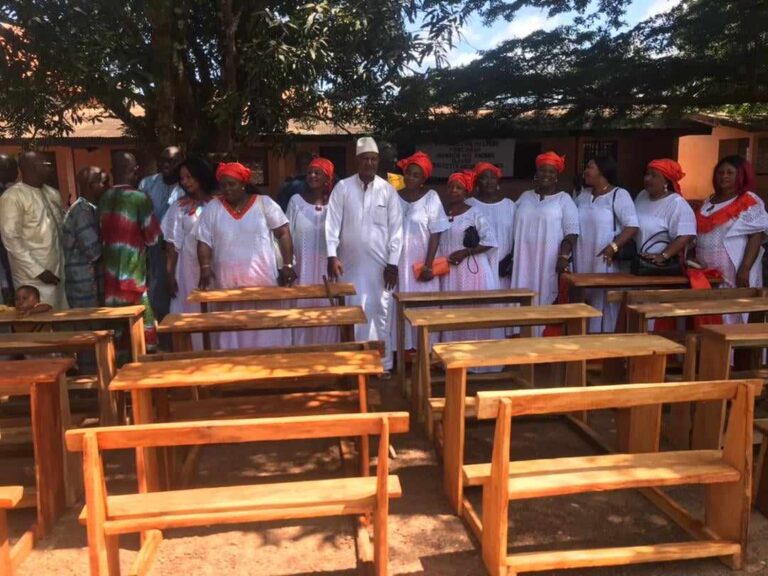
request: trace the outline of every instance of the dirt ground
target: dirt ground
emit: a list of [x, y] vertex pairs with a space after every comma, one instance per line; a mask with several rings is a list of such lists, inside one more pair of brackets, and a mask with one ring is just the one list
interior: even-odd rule
[[[302, 576], [310, 574], [341, 576], [357, 575], [355, 545], [351, 520], [341, 518], [255, 524], [167, 531], [149, 576]], [[391, 575], [476, 576], [486, 575], [478, 550], [461, 521], [451, 513], [441, 486], [441, 475], [432, 446], [420, 428], [412, 424], [411, 433], [391, 437], [398, 457], [392, 461], [392, 473], [400, 476], [404, 498], [392, 501], [390, 521], [390, 571]], [[624, 491], [516, 502], [510, 509], [510, 551], [635, 545], [685, 539], [685, 535], [635, 491]], [[334, 442], [311, 441], [210, 447], [202, 451], [199, 486], [257, 482], [264, 478], [301, 473], [317, 478], [340, 475], [339, 452]], [[21, 567], [18, 576], [85, 576], [88, 572], [85, 528], [77, 523], [79, 508], [70, 510]], [[514, 425], [513, 458], [564, 456], [594, 453], [594, 449], [561, 420], [537, 420]], [[733, 573], [716, 559], [601, 569], [541, 573], [592, 576], [719, 576]], [[753, 511], [748, 566], [743, 574], [768, 576], [768, 519]], [[110, 493], [121, 493], [136, 485], [131, 453], [114, 453], [107, 459]], [[468, 429], [467, 462], [488, 461], [491, 451], [492, 425], [471, 425]], [[381, 388], [385, 410], [407, 409], [393, 382], [373, 384]], [[137, 537], [122, 537], [120, 554], [123, 573], [127, 574], [138, 549]], [[32, 517], [30, 510], [11, 513], [12, 537], [17, 537]], [[674, 494], [695, 510], [701, 499], [697, 489], [678, 489]], [[609, 433], [613, 424], [609, 414], [598, 415], [598, 428]], [[480, 508], [480, 492], [471, 494]], [[0, 482], [9, 472], [0, 470]]]

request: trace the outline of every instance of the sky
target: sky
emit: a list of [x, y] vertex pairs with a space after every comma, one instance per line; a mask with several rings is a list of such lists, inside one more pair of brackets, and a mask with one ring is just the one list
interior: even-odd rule
[[[454, 47], [449, 56], [448, 60], [453, 67], [464, 65], [478, 57], [478, 51], [492, 49], [505, 40], [524, 37], [537, 30], [542, 29], [549, 30], [557, 26], [568, 22], [569, 16], [565, 14], [555, 18], [549, 19], [544, 11], [526, 8], [519, 11], [516, 17], [512, 22], [498, 21], [489, 27], [484, 26], [480, 18], [474, 17], [462, 30], [463, 40]], [[680, 0], [634, 0], [628, 9], [625, 19], [630, 27], [641, 21], [669, 10], [680, 2]], [[434, 65], [434, 59], [425, 60], [421, 68], [423, 70]]]

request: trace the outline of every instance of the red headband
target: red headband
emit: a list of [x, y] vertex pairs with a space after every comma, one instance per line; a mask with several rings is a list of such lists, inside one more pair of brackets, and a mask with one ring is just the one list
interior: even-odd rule
[[495, 175], [497, 179], [501, 179], [502, 175], [502, 170], [490, 163], [484, 162], [480, 162], [475, 165], [474, 170], [476, 177], [479, 177], [483, 172], [488, 171], [492, 171]]
[[427, 154], [420, 151], [418, 151], [409, 157], [401, 160], [397, 163], [398, 168], [404, 173], [409, 165], [413, 164], [421, 168], [425, 180], [429, 179], [433, 170], [433, 165], [431, 159]]
[[335, 168], [333, 163], [329, 160], [321, 157], [317, 157], [312, 160], [308, 166], [309, 169], [316, 168], [320, 170], [327, 176], [328, 180], [328, 189], [330, 190], [333, 186]]
[[535, 164], [537, 168], [544, 164], [554, 166], [559, 174], [565, 170], [565, 156], [560, 156], [552, 151], [548, 151], [537, 156], [535, 160]]
[[453, 180], [459, 183], [466, 189], [468, 194], [471, 194], [473, 190], [476, 177], [476, 172], [466, 170], [461, 172], [457, 172], [450, 175], [447, 181], [449, 185]]
[[675, 192], [680, 193], [681, 189], [679, 182], [685, 175], [679, 163], [673, 160], [664, 158], [652, 160], [647, 167], [649, 169], [655, 170], [661, 174], [672, 183]]
[[250, 183], [252, 176], [251, 170], [242, 164], [237, 162], [231, 162], [229, 163], [220, 163], [217, 168], [216, 173], [216, 177], [217, 181], [221, 181], [222, 178], [229, 177], [244, 183]]

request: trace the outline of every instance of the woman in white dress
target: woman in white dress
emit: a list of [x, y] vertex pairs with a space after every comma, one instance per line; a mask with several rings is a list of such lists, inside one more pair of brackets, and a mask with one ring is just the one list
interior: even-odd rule
[[[293, 246], [287, 219], [277, 204], [267, 196], [247, 193], [246, 186], [251, 180], [251, 170], [241, 164], [234, 162], [219, 164], [216, 174], [222, 196], [215, 199], [204, 210], [198, 224], [198, 255], [200, 267], [200, 288], [204, 290], [213, 288], [230, 289], [253, 286], [275, 286], [279, 284], [292, 285], [297, 278], [293, 267]], [[218, 345], [223, 349], [288, 345], [290, 338], [289, 330], [220, 333]], [[284, 266], [278, 271], [272, 236], [277, 239]], [[239, 304], [235, 306], [221, 305], [220, 309], [245, 309], [246, 305]]]
[[[439, 253], [447, 258], [450, 266], [450, 272], [441, 278], [441, 291], [470, 291], [487, 290], [493, 283], [498, 270], [493, 270], [488, 252], [498, 246], [493, 229], [479, 209], [467, 203], [466, 199], [474, 184], [474, 172], [453, 173], [448, 180], [446, 198], [446, 209], [450, 228], [441, 235]], [[442, 341], [482, 340], [495, 338], [490, 329], [443, 332]], [[470, 226], [474, 228], [479, 238], [479, 244], [470, 248], [465, 247], [465, 237]]]
[[[557, 191], [558, 177], [565, 167], [565, 159], [553, 152], [546, 152], [536, 157], [535, 189], [524, 192], [517, 201], [514, 235], [514, 253], [512, 279], [512, 287], [525, 288], [538, 292], [533, 301], [536, 306], [554, 304], [558, 296], [558, 276], [568, 269], [579, 233], [579, 215], [574, 201], [567, 192]], [[535, 326], [534, 335], [540, 335], [543, 329]]]
[[[186, 194], [170, 207], [164, 217], [161, 226], [166, 245], [166, 267], [171, 298], [170, 312], [175, 314], [200, 312], [200, 304], [187, 302], [189, 294], [198, 287], [200, 274], [197, 253], [197, 223], [204, 208], [211, 199], [216, 186], [213, 169], [205, 159], [192, 157], [183, 161], [177, 169], [179, 182]], [[202, 335], [196, 333], [192, 338], [193, 350], [202, 350], [203, 346]]]
[[[615, 161], [608, 157], [598, 157], [589, 161], [584, 171], [584, 181], [589, 188], [581, 193], [576, 199], [576, 204], [579, 214], [580, 235], [575, 249], [574, 270], [578, 273], [613, 273], [621, 271], [614, 258], [624, 244], [631, 241], [637, 231], [638, 222], [634, 204], [630, 195], [625, 189], [616, 186], [617, 170]], [[588, 289], [585, 295], [588, 303], [603, 313], [602, 318], [594, 318], [589, 321], [589, 332], [614, 332], [618, 313], [618, 304], [610, 304], [605, 301], [605, 291], [600, 289]]]
[[[715, 194], [703, 203], [696, 216], [697, 220], [698, 236], [696, 243], [696, 260], [706, 268], [718, 270], [724, 279], [719, 287], [762, 287], [762, 243], [768, 230], [768, 215], [760, 198], [754, 194], [754, 175], [750, 163], [739, 156], [730, 156], [721, 160], [715, 167], [713, 179]], [[744, 315], [731, 314], [723, 317], [724, 323], [741, 323], [746, 321]]]
[[[333, 163], [324, 158], [313, 158], [308, 167], [303, 191], [291, 197], [286, 211], [293, 243], [299, 284], [308, 285], [322, 285], [327, 266], [327, 251], [325, 235], [325, 225], [330, 192], [333, 185], [335, 169]], [[338, 327], [324, 327], [322, 328], [301, 328], [293, 330], [293, 345], [325, 344], [338, 342], [340, 338]], [[314, 307], [327, 306], [327, 300], [304, 300], [301, 305], [305, 307]]]
[[[430, 177], [433, 167], [429, 156], [422, 152], [417, 153], [398, 162], [398, 166], [404, 174], [405, 188], [398, 191], [403, 217], [403, 246], [399, 266], [400, 272], [398, 290], [402, 292], [436, 292], [440, 290], [440, 279], [433, 275], [432, 265], [438, 250], [441, 233], [448, 229], [449, 223], [440, 199], [436, 191], [425, 187], [425, 183]], [[405, 350], [413, 350], [416, 338], [414, 328], [405, 332]], [[413, 269], [414, 264], [424, 264], [417, 279]]]
[[640, 257], [660, 265], [677, 256], [684, 259], [686, 247], [695, 239], [696, 233], [695, 214], [687, 202], [680, 194], [681, 189], [679, 182], [685, 175], [677, 162], [670, 159], [657, 159], [648, 164], [644, 180], [645, 187], [635, 199], [635, 207], [638, 219], [639, 227], [635, 240]]
[[510, 274], [501, 277], [499, 273], [499, 262], [512, 253], [514, 234], [515, 204], [512, 200], [503, 196], [500, 192], [499, 182], [502, 176], [502, 171], [492, 164], [485, 162], [479, 162], [473, 169], [476, 175], [476, 185], [477, 195], [468, 199], [467, 203], [478, 208], [492, 228], [494, 232], [498, 246], [489, 251], [488, 255], [492, 268], [496, 273], [493, 278], [494, 284], [487, 289], [504, 288], [510, 288]]

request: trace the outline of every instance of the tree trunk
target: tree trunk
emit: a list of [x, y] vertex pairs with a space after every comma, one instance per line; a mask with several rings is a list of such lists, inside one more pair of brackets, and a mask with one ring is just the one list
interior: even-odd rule
[[146, 14], [152, 29], [151, 41], [152, 55], [152, 71], [156, 88], [156, 118], [155, 131], [159, 147], [164, 147], [176, 144], [176, 132], [174, 123], [175, 103], [176, 98], [175, 89], [178, 84], [177, 78], [179, 65], [176, 50], [174, 46], [175, 28], [174, 0], [154, 0], [146, 3]]
[[239, 108], [236, 104], [237, 94], [237, 56], [236, 33], [239, 17], [233, 10], [233, 0], [221, 0], [221, 8], [220, 15], [223, 32], [222, 43], [223, 64], [222, 75], [225, 96], [223, 100], [226, 107], [225, 117], [219, 126], [218, 145], [218, 152], [233, 152], [234, 142], [234, 133], [239, 116], [238, 112]]

